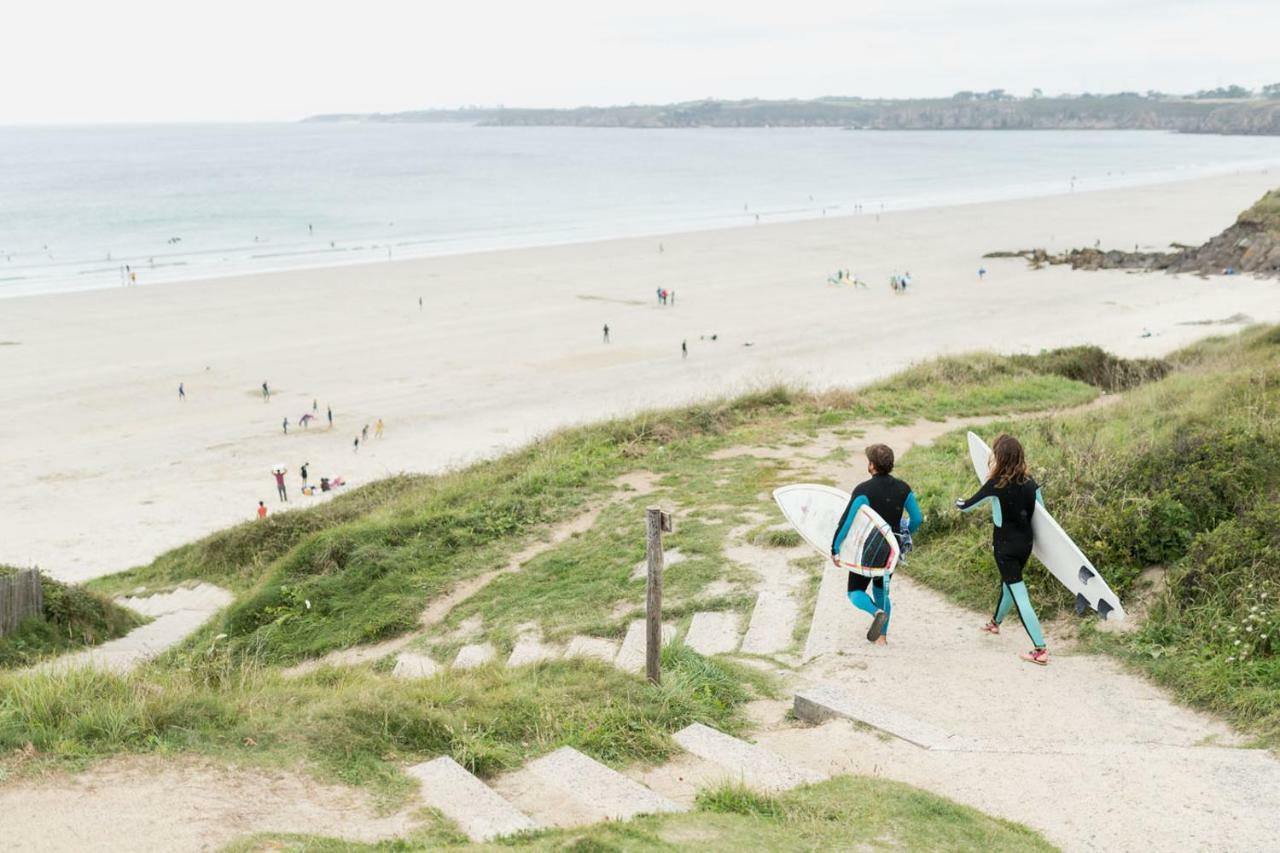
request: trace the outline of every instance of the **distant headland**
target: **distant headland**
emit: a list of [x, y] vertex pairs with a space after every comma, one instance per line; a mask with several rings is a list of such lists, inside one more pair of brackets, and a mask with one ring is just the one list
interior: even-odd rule
[[1161, 130], [1192, 133], [1280, 135], [1280, 84], [1272, 84], [1255, 91], [1234, 85], [1179, 96], [1154, 91], [1045, 96], [1036, 89], [1029, 96], [1015, 96], [1001, 89], [984, 92], [960, 91], [949, 97], [910, 99], [872, 99], [856, 97], [826, 97], [808, 100], [704, 100], [662, 105], [625, 105], [555, 109], [488, 107], [419, 110], [390, 113], [336, 113], [308, 117], [307, 122], [468, 123], [489, 126], [560, 126], [632, 128], [833, 127], [855, 130], [1029, 130], [1100, 129]]

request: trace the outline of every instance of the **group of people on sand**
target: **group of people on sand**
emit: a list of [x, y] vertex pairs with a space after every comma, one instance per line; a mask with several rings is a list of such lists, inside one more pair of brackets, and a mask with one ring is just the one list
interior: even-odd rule
[[659, 305], [675, 305], [675, 297], [674, 290], [658, 287], [656, 290], [657, 300]]
[[[318, 484], [313, 486], [309, 480], [309, 462], [304, 462], [300, 467], [301, 486], [300, 493], [310, 497], [318, 492], [327, 492], [346, 485], [345, 480], [340, 476], [330, 477], [321, 477]], [[288, 489], [284, 479], [289, 470], [282, 466], [277, 466], [272, 469], [272, 474], [276, 484], [279, 500], [283, 502], [288, 502]], [[257, 517], [262, 520], [267, 514], [267, 509], [264, 501], [259, 500], [257, 510]]]
[[891, 275], [890, 280], [891, 289], [896, 294], [901, 294], [906, 292], [912, 280], [910, 272], [906, 272], [901, 275], [895, 274]]
[[[994, 441], [988, 478], [974, 495], [954, 501], [956, 509], [966, 513], [989, 503], [993, 522], [992, 554], [1000, 576], [999, 596], [992, 616], [980, 629], [986, 633], [999, 634], [1002, 622], [1015, 605], [1033, 648], [1020, 657], [1042, 667], [1050, 661], [1039, 621], [1022, 578], [1035, 541], [1031, 522], [1038, 505], [1043, 506], [1041, 491], [1029, 473], [1023, 448], [1017, 438], [1004, 433]], [[915, 532], [924, 521], [919, 505], [910, 485], [892, 475], [895, 459], [893, 450], [884, 444], [872, 444], [865, 449], [869, 478], [856, 486], [836, 528], [831, 547], [831, 557], [836, 566], [845, 567], [838, 557], [859, 508], [865, 504], [898, 531], [894, 534], [900, 538]], [[873, 576], [850, 570], [846, 593], [852, 605], [872, 616], [866, 639], [880, 645], [886, 645], [891, 613], [890, 574]]]
[[862, 280], [853, 274], [847, 269], [841, 269], [828, 276], [827, 281], [829, 285], [837, 286], [848, 285], [859, 287], [866, 288], [867, 284]]

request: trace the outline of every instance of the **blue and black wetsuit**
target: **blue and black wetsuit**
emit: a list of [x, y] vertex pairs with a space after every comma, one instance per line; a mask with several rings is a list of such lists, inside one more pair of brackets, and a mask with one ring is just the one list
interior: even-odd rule
[[[859, 508], [865, 503], [893, 528], [897, 528], [905, 512], [908, 517], [908, 530], [915, 533], [923, 520], [917, 500], [908, 484], [888, 474], [876, 474], [853, 489], [850, 502], [842, 515], [833, 538], [831, 551], [833, 558], [839, 553]], [[870, 578], [850, 571], [848, 578], [847, 594], [852, 604], [873, 616], [882, 609], [886, 615], [882, 636], [887, 634], [891, 605], [889, 595], [889, 576]], [[869, 596], [866, 591], [869, 585], [873, 585], [873, 593]]]
[[998, 486], [991, 478], [970, 499], [957, 501], [957, 508], [966, 512], [987, 503], [991, 505], [993, 525], [993, 553], [1001, 578], [1001, 594], [992, 620], [999, 626], [1013, 604], [1017, 605], [1020, 618], [1036, 649], [1044, 649], [1045, 645], [1039, 621], [1029, 599], [1023, 579], [1023, 571], [1032, 551], [1034, 540], [1032, 520], [1037, 504], [1043, 505], [1043, 499], [1035, 481], [1029, 477], [1025, 481]]

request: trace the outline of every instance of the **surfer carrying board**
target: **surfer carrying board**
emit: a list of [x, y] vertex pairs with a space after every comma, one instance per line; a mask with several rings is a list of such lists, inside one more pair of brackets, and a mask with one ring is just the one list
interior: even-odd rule
[[[832, 560], [838, 566], [843, 566], [838, 557], [860, 506], [867, 505], [892, 527], [897, 527], [906, 512], [908, 519], [908, 530], [915, 533], [923, 519], [918, 503], [909, 485], [891, 475], [896, 460], [892, 449], [883, 444], [872, 444], [864, 450], [868, 461], [867, 470], [871, 477], [853, 489], [850, 501], [838, 523], [831, 547]], [[889, 590], [890, 574], [873, 578], [850, 570], [848, 577], [847, 594], [851, 604], [873, 616], [867, 635], [868, 641], [881, 645], [886, 645], [891, 609]], [[869, 596], [867, 590], [870, 585], [872, 592]]]
[[995, 440], [992, 449], [989, 477], [977, 493], [967, 499], [957, 499], [956, 507], [964, 513], [990, 502], [992, 511], [994, 558], [1001, 577], [1000, 595], [992, 619], [981, 628], [988, 633], [999, 634], [1001, 624], [1011, 607], [1016, 604], [1022, 622], [1035, 648], [1020, 657], [1041, 666], [1048, 664], [1048, 656], [1040, 624], [1023, 581], [1023, 571], [1032, 552], [1034, 540], [1032, 520], [1037, 504], [1044, 504], [1039, 488], [1028, 472], [1023, 449], [1019, 441], [1008, 434], [1002, 434]]

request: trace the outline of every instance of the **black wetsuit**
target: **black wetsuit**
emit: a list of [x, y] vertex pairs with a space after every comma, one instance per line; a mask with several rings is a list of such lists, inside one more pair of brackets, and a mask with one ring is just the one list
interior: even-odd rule
[[[908, 484], [888, 474], [877, 474], [860, 484], [854, 489], [849, 503], [839, 521], [832, 545], [832, 555], [839, 553], [853, 516], [862, 502], [867, 504], [896, 531], [905, 511], [910, 517], [909, 528], [912, 532], [919, 527], [922, 517], [918, 504]], [[863, 575], [849, 572], [847, 591], [866, 590], [871, 579]], [[876, 586], [882, 586], [882, 579], [876, 578]]]
[[956, 503], [962, 511], [969, 511], [986, 502], [992, 502], [993, 528], [993, 551], [1003, 582], [1011, 584], [1022, 580], [1022, 572], [1032, 552], [1034, 540], [1032, 521], [1037, 502], [1042, 501], [1037, 483], [1029, 476], [1023, 483], [1010, 483], [1000, 488], [990, 478], [971, 499]]

